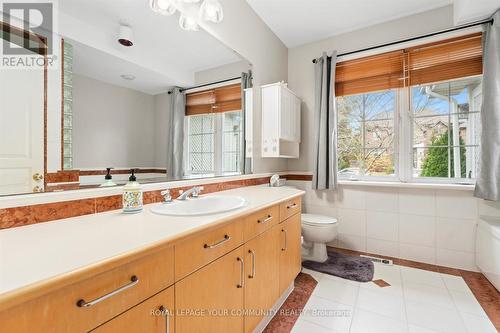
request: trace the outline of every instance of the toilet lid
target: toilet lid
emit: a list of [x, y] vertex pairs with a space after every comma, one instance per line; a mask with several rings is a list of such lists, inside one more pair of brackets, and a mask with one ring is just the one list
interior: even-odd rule
[[322, 225], [333, 224], [337, 223], [337, 219], [332, 217], [323, 215], [315, 214], [308, 214], [306, 213], [301, 215], [302, 221], [303, 224], [314, 225]]

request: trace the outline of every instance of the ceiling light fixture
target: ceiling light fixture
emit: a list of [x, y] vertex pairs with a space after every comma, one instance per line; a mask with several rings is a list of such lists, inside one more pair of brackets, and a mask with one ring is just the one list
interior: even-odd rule
[[173, 15], [176, 11], [176, 8], [173, 3], [172, 0], [151, 0], [150, 2], [150, 6], [152, 10], [160, 14], [167, 16]]
[[203, 1], [198, 9], [198, 17], [196, 18], [186, 15], [182, 13], [182, 3], [191, 4], [201, 3], [201, 0], [150, 0], [150, 6], [153, 11], [165, 15], [173, 15], [178, 9], [180, 13], [179, 24], [182, 29], [188, 31], [199, 31], [200, 29], [199, 20], [216, 23], [220, 23], [223, 19], [223, 8], [221, 4], [218, 0], [203, 0]]
[[199, 31], [200, 27], [199, 25], [194, 18], [186, 16], [187, 15], [181, 14], [179, 20], [179, 24], [182, 29], [188, 31]]
[[223, 19], [223, 10], [222, 6], [218, 0], [204, 0], [200, 8], [199, 14], [201, 19], [212, 22], [217, 23], [221, 22]]

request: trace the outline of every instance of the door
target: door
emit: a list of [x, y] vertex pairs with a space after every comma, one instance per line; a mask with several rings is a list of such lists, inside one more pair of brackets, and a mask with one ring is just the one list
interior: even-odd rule
[[211, 333], [234, 333], [243, 332], [244, 326], [244, 319], [242, 314], [244, 303], [245, 274], [244, 265], [243, 246], [236, 249], [180, 281], [175, 284], [176, 333], [191, 333], [198, 332]]
[[252, 332], [264, 317], [268, 309], [269, 311], [279, 297], [279, 253], [280, 249], [278, 248], [280, 232], [280, 225], [276, 226], [267, 231], [246, 243], [244, 247], [245, 259], [245, 277], [246, 281], [245, 286], [245, 332]]
[[299, 273], [301, 269], [301, 214], [299, 213], [292, 216], [277, 226], [280, 228], [280, 248], [279, 271], [279, 289], [280, 295], [285, 291]]
[[148, 299], [125, 312], [104, 324], [90, 332], [97, 333], [142, 333], [146, 332], [151, 333], [174, 333], [174, 287], [170, 287], [158, 294]]
[[[0, 195], [27, 193], [43, 190], [44, 158], [44, 67], [34, 66], [30, 68], [0, 68], [0, 100], [2, 104], [0, 108]], [[34, 53], [29, 56], [38, 60], [43, 59], [43, 56]], [[42, 177], [37, 179], [38, 174]]]

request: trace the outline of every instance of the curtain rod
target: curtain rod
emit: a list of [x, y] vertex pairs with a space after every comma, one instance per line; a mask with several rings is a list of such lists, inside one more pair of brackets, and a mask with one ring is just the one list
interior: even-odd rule
[[[399, 44], [416, 40], [424, 38], [430, 37], [441, 34], [455, 31], [472, 27], [488, 23], [492, 24], [494, 22], [493, 18], [488, 19], [471, 23], [440, 31], [424, 35], [414, 37], [402, 40], [387, 43], [379, 45], [353, 51], [347, 52], [337, 55], [339, 57], [358, 53], [385, 47]], [[317, 59], [313, 59], [312, 62], [315, 63]], [[328, 58], [332, 58], [329, 55]]]
[[[184, 91], [193, 89], [200, 88], [226, 82], [238, 79], [241, 79], [241, 76], [237, 76], [239, 77], [235, 77], [222, 80], [204, 84], [199, 85], [190, 87], [188, 88], [184, 88], [180, 89], [180, 92], [184, 92]], [[172, 94], [172, 90], [171, 90], [167, 92], [169, 93], [167, 94]]]

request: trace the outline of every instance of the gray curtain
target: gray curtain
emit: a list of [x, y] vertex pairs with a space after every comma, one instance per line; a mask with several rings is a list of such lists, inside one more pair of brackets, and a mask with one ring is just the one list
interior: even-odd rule
[[316, 59], [315, 68], [315, 85], [314, 126], [315, 139], [314, 144], [314, 163], [312, 184], [312, 188], [318, 190], [331, 189], [335, 189], [337, 185], [337, 145], [336, 122], [335, 83], [335, 72], [337, 52], [333, 51], [332, 57], [327, 57], [325, 52], [321, 58]]
[[171, 112], [169, 117], [168, 117], [169, 139], [167, 143], [167, 178], [171, 180], [176, 179], [181, 179], [184, 175], [183, 165], [184, 143], [184, 125], [185, 111], [186, 97], [179, 87], [174, 87], [171, 93]]
[[252, 73], [250, 70], [248, 73], [242, 72], [241, 75], [242, 110], [243, 145], [242, 152], [241, 161], [243, 161], [241, 167], [241, 171], [243, 174], [247, 174], [251, 173], [251, 158], [246, 156], [246, 142], [245, 138], [246, 122], [246, 107], [245, 94], [244, 89], [251, 88], [252, 86]]
[[489, 200], [500, 201], [500, 10], [493, 15], [494, 24], [487, 24], [483, 38], [483, 82], [482, 93], [481, 126], [482, 128], [480, 148], [481, 150], [479, 168], [474, 195], [477, 197]]

